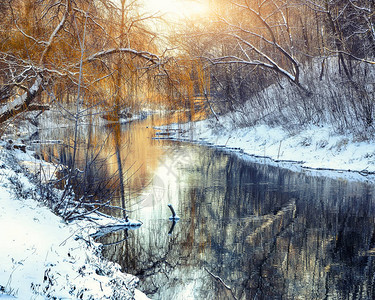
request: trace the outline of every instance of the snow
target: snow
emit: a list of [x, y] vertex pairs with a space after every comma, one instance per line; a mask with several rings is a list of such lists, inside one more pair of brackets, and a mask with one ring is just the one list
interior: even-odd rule
[[297, 171], [309, 172], [313, 175], [318, 175], [344, 178], [350, 180], [375, 181], [375, 144], [370, 141], [362, 141], [353, 136], [336, 134], [329, 125], [323, 126], [310, 125], [296, 132], [289, 132], [281, 127], [274, 127], [264, 124], [239, 128], [233, 125], [233, 116], [224, 115], [219, 117], [219, 121], [212, 119], [182, 124], [174, 124], [156, 128], [163, 132], [156, 137], [197, 143], [210, 146], [218, 147], [226, 151], [234, 152], [246, 159], [258, 162], [271, 164]]
[[26, 100], [28, 94], [33, 94], [37, 92], [42, 82], [42, 78], [39, 76], [38, 75], [34, 83], [30, 88], [28, 92], [26, 92], [13, 100], [13, 101], [4, 106], [0, 108], [0, 115], [2, 115], [7, 112], [18, 107], [22, 106]]
[[144, 293], [136, 289], [135, 292], [135, 299], [138, 300], [145, 300], [149, 299]]
[[[138, 282], [136, 277], [121, 272], [120, 266], [104, 259], [100, 255], [100, 244], [94, 242], [89, 236], [98, 229], [98, 225], [119, 224], [116, 220], [98, 219], [97, 224], [87, 221], [78, 221], [67, 224], [39, 201], [34, 200], [38, 198], [36, 188], [17, 163], [19, 159], [25, 160], [25, 154], [18, 150], [8, 150], [0, 147], [0, 238], [1, 242], [0, 253], [0, 299], [44, 299], [48, 298], [65, 299], [133, 299], [135, 294], [135, 299], [148, 299], [145, 295], [135, 289]], [[128, 221], [131, 226], [141, 226], [136, 221]]]
[[[100, 255], [100, 244], [94, 242], [90, 235], [128, 226], [133, 228], [142, 225], [136, 221], [123, 222], [116, 220], [95, 217], [95, 222], [79, 221], [67, 224], [43, 205], [42, 201], [38, 201], [37, 188], [29, 179], [19, 165], [25, 166], [32, 173], [41, 164], [47, 167], [47, 163], [35, 159], [29, 151], [25, 153], [15, 149], [5, 149], [5, 142], [0, 147], [0, 273], [0, 299], [44, 299], [48, 297], [62, 299], [70, 299], [74, 298], [93, 299], [149, 299], [135, 288], [138, 282], [136, 277], [121, 272], [120, 266], [104, 259]], [[238, 128], [231, 123], [232, 116], [219, 116], [219, 121], [207, 120], [183, 124], [174, 124], [158, 128], [164, 131], [168, 131], [168, 135], [163, 134], [158, 137], [198, 143], [232, 152], [246, 159], [316, 175], [340, 177], [346, 180], [363, 180], [375, 182], [375, 142], [360, 140], [354, 136], [336, 134], [329, 125], [319, 126], [311, 125], [294, 132], [264, 124]], [[53, 178], [54, 168], [51, 164], [49, 178]]]

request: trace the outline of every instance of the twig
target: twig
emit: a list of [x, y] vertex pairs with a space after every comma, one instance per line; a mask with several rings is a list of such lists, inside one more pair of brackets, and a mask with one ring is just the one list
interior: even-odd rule
[[209, 273], [212, 277], [222, 284], [225, 288], [231, 292], [231, 296], [236, 300], [238, 300], [238, 299], [235, 295], [231, 287], [226, 284], [219, 276], [215, 275], [211, 272], [205, 267], [204, 266], [205, 271]]
[[282, 140], [280, 140], [278, 151], [277, 158], [278, 160], [280, 156], [281, 145], [282, 143]]

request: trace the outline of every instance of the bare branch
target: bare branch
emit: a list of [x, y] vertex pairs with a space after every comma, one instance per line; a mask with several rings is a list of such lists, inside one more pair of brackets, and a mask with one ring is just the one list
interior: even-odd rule
[[17, 21], [16, 19], [14, 22], [16, 27], [21, 33], [23, 35], [29, 39], [33, 40], [36, 43], [40, 45], [42, 45], [47, 46], [48, 44], [48, 43], [44, 41], [40, 41], [33, 37], [27, 34], [18, 26]]
[[230, 286], [227, 285], [223, 280], [223, 279], [218, 276], [214, 274], [205, 267], [204, 266], [205, 271], [210, 274], [213, 278], [219, 282], [229, 291], [230, 291], [231, 295], [233, 298], [233, 299], [237, 300], [238, 299]]
[[16, 115], [22, 112], [27, 111], [28, 107], [34, 99], [39, 92], [40, 92], [42, 83], [42, 77], [38, 76], [37, 77], [34, 83], [28, 91], [21, 95], [11, 102], [7, 104], [0, 109], [0, 123], [2, 123], [12, 118]]
[[85, 62], [92, 62], [101, 58], [115, 54], [122, 53], [129, 54], [133, 54], [133, 55], [141, 58], [151, 62], [158, 65], [162, 63], [162, 59], [158, 56], [149, 52], [143, 51], [139, 51], [129, 48], [113, 48], [111, 49], [110, 49], [98, 52], [85, 59], [84, 63]]
[[60, 22], [56, 27], [50, 36], [45, 48], [40, 58], [40, 65], [43, 65], [44, 60], [46, 55], [50, 49], [52, 45], [52, 42], [59, 32], [63, 27], [65, 23], [70, 5], [69, 0], [66, 0], [66, 8], [62, 18]]

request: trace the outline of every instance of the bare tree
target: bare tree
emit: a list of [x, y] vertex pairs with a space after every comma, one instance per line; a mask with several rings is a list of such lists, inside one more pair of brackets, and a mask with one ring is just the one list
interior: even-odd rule
[[[13, 119], [20, 114], [32, 110], [48, 109], [49, 102], [55, 102], [59, 108], [75, 125], [73, 141], [71, 148], [71, 157], [68, 169], [64, 191], [57, 202], [51, 203], [52, 208], [67, 220], [83, 214], [81, 209], [90, 207], [89, 211], [96, 210], [103, 205], [87, 206], [87, 195], [73, 195], [74, 188], [88, 180], [86, 174], [82, 176], [82, 171], [78, 169], [79, 146], [80, 140], [79, 134], [82, 121], [88, 114], [89, 109], [100, 105], [105, 106], [107, 110], [115, 112], [118, 120], [122, 108], [130, 104], [125, 102], [137, 83], [130, 80], [144, 73], [161, 70], [167, 60], [161, 55], [155, 54], [157, 50], [153, 42], [155, 34], [148, 30], [144, 21], [153, 16], [139, 14], [137, 10], [136, 1], [128, 2], [81, 0], [76, 1], [68, 0], [59, 1], [11, 0], [0, 5], [0, 13], [5, 15], [0, 22], [3, 29], [0, 34], [0, 124]], [[115, 130], [115, 141], [118, 158], [118, 175], [124, 208], [124, 188], [119, 133]], [[70, 101], [74, 98], [74, 109], [67, 108], [61, 103]], [[84, 172], [89, 172], [88, 162]]]
[[[150, 52], [152, 36], [147, 37], [146, 33], [142, 32], [138, 23], [147, 18], [132, 11], [133, 7], [124, 7], [127, 11], [128, 20], [122, 21], [127, 27], [126, 36], [121, 36], [122, 41], [127, 39], [128, 43], [116, 43], [117, 25], [113, 23], [119, 16], [119, 9], [113, 1], [29, 1], [11, 0], [1, 6], [1, 10], [5, 10], [10, 16], [1, 21], [5, 29], [0, 35], [2, 42], [0, 49], [1, 78], [0, 85], [0, 99], [2, 106], [0, 110], [0, 124], [27, 110], [45, 108], [38, 105], [33, 106], [39, 97], [58, 88], [65, 90], [69, 86], [76, 90], [80, 88], [79, 81], [80, 73], [86, 83], [85, 92], [88, 93], [88, 86], [96, 87], [91, 91], [106, 90], [105, 81], [114, 71], [109, 59], [115, 55], [127, 56], [127, 62], [136, 61], [143, 69], [162, 64], [162, 58]], [[80, 41], [83, 34], [83, 25], [87, 21], [86, 41], [87, 45], [81, 61]]]
[[231, 48], [225, 47], [225, 52], [220, 55], [215, 50], [206, 56], [214, 65], [224, 64], [236, 64], [248, 66], [255, 68], [270, 70], [287, 79], [307, 93], [309, 89], [300, 81], [301, 64], [298, 58], [291, 23], [293, 12], [299, 9], [292, 1], [272, 0], [264, 1], [228, 1], [226, 13], [221, 12], [218, 16], [218, 20], [222, 25], [221, 29], [222, 42]]

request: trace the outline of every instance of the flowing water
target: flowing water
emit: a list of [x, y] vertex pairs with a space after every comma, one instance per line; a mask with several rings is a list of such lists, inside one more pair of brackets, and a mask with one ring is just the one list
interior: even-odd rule
[[[119, 231], [99, 239], [104, 244], [103, 253], [107, 258], [120, 264], [124, 271], [140, 277], [140, 289], [153, 299], [373, 299], [375, 274], [375, 197], [373, 185], [309, 175], [251, 161], [238, 154], [231, 154], [219, 149], [185, 143], [151, 139], [155, 134], [152, 126], [161, 122], [157, 117], [121, 126], [121, 139], [123, 143], [123, 162], [127, 169], [127, 199], [126, 204], [130, 218], [142, 220], [143, 224], [139, 229]], [[107, 141], [103, 156], [111, 156], [111, 130], [101, 126], [93, 131], [95, 139]], [[168, 204], [172, 204], [181, 219], [177, 222], [171, 221]], [[115, 169], [115, 159], [109, 158], [107, 170]], [[51, 152], [61, 156], [61, 148], [56, 144]]]

